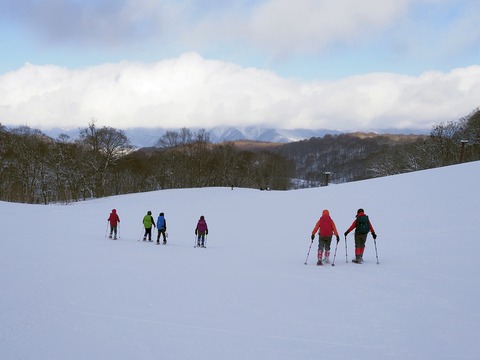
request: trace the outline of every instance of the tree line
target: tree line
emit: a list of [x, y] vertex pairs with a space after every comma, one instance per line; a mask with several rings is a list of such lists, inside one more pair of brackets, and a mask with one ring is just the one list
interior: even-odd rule
[[219, 144], [212, 144], [205, 129], [193, 132], [185, 128], [178, 132], [170, 131], [160, 138], [154, 148], [134, 150], [124, 131], [108, 127], [97, 127], [93, 120], [87, 127], [79, 130], [79, 138], [74, 140], [63, 134], [56, 139], [47, 136], [39, 130], [23, 126], [9, 129], [0, 124], [0, 200], [27, 203], [67, 203], [80, 200], [122, 194], [173, 188], [225, 186], [235, 186], [255, 188], [268, 187], [275, 189], [289, 189], [294, 170], [294, 164], [279, 154], [266, 151], [261, 153], [239, 150], [231, 143]]
[[289, 143], [275, 149], [279, 153], [296, 163], [296, 172], [295, 177], [304, 181], [304, 186], [318, 186], [325, 185], [327, 172], [330, 182], [341, 183], [397, 174], [456, 164], [462, 161], [469, 161], [480, 160], [480, 110], [477, 109], [468, 115], [456, 121], [435, 124], [429, 135], [386, 135], [357, 133], [334, 135], [326, 135], [321, 138], [315, 138]]
[[427, 138], [420, 139], [405, 146], [387, 150], [375, 158], [370, 167], [371, 175], [377, 177], [415, 171], [451, 165], [463, 162], [475, 161], [480, 160], [480, 109], [477, 109], [468, 115], [456, 121], [452, 121], [435, 125]]
[[133, 149], [124, 131], [108, 127], [97, 127], [94, 120], [85, 128], [79, 130], [79, 138], [74, 140], [63, 134], [54, 139], [37, 130], [25, 126], [9, 129], [0, 124], [0, 200], [27, 203], [62, 203], [114, 195], [177, 188], [228, 186], [285, 190], [294, 187], [292, 179], [299, 179], [307, 186], [324, 186], [327, 172], [331, 182], [340, 183], [396, 174], [449, 165], [465, 161], [480, 160], [480, 109], [458, 120], [435, 125], [429, 135], [384, 135], [360, 133], [332, 135], [273, 146], [241, 147], [232, 142], [214, 144], [210, 141], [208, 132], [204, 129], [193, 132], [186, 128], [176, 131], [167, 131], [152, 148]]

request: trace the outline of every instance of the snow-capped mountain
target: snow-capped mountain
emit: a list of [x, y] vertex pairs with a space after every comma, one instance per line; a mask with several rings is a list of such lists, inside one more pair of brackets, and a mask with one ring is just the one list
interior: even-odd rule
[[[337, 134], [341, 133], [340, 131], [324, 129], [315, 130], [301, 129], [280, 129], [256, 127], [252, 126], [246, 127], [219, 127], [207, 129], [211, 142], [216, 143], [225, 141], [246, 140], [283, 143], [302, 140], [314, 137], [321, 137], [327, 134]], [[148, 147], [152, 146], [168, 131], [177, 131], [180, 129], [153, 128], [137, 127], [124, 129], [126, 135], [134, 147]], [[68, 129], [55, 128], [42, 131], [50, 137], [56, 138], [62, 133], [67, 135], [74, 139], [78, 138], [81, 129]], [[193, 132], [197, 131], [197, 128], [188, 128]]]
[[[246, 127], [218, 126], [207, 130], [212, 143], [217, 143], [225, 141], [246, 140], [284, 143], [298, 141], [315, 137], [322, 137], [328, 134], [341, 134], [341, 131], [329, 129], [280, 129], [251, 126]], [[132, 128], [123, 129], [131, 144], [139, 148], [152, 146], [168, 131], [178, 131], [181, 129], [169, 129], [158, 127], [152, 128], [136, 127]], [[81, 128], [71, 129], [51, 128], [53, 129], [43, 130], [45, 134], [56, 139], [61, 134], [65, 134], [74, 139], [78, 138]], [[387, 130], [370, 130], [379, 133], [427, 134], [427, 131], [407, 129], [401, 130], [389, 129]], [[194, 133], [199, 128], [188, 128]]]
[[216, 127], [209, 130], [210, 140], [213, 142], [217, 142], [239, 140], [247, 140], [273, 142], [282, 142], [282, 143], [307, 139], [311, 137], [321, 137], [327, 134], [337, 134], [341, 133], [340, 131], [325, 129], [314, 130], [302, 129], [280, 129], [256, 127], [251, 126], [249, 127]]

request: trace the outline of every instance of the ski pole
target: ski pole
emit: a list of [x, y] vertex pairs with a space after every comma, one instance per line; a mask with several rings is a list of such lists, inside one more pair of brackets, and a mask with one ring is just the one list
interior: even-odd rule
[[379, 264], [378, 255], [377, 247], [376, 243], [376, 239], [374, 237], [374, 242], [376, 255], [377, 263], [376, 261], [377, 266]]
[[118, 239], [120, 239], [120, 223], [118, 223], [118, 228], [117, 226], [118, 234]]
[[346, 263], [348, 263], [348, 258], [347, 243], [347, 235], [345, 235], [345, 241], [346, 257]]
[[105, 232], [105, 239], [107, 236], [109, 222], [107, 218], [107, 224]]
[[204, 247], [206, 248], [208, 236], [209, 235], [205, 235]]
[[333, 261], [331, 265], [334, 266], [335, 266], [336, 252], [337, 254], [338, 241], [336, 242], [336, 246], [335, 248]]
[[197, 234], [195, 234], [194, 237], [194, 248], [198, 247], [197, 246]]
[[304, 264], [307, 265], [307, 263], [310, 252], [313, 242], [313, 241], [312, 239], [308, 250], [308, 251], [305, 262]]
[[142, 237], [143, 231], [144, 231], [143, 226], [139, 237], [138, 239], [139, 243]]

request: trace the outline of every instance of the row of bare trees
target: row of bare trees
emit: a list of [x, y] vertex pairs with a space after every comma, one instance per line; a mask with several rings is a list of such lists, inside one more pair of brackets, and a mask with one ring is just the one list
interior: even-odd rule
[[324, 184], [327, 172], [331, 182], [341, 183], [438, 167], [454, 164], [463, 161], [469, 161], [480, 160], [480, 110], [477, 109], [467, 116], [459, 120], [435, 125], [429, 135], [386, 135], [357, 133], [334, 135], [327, 135], [321, 138], [314, 138], [286, 144], [275, 150], [296, 164], [296, 178], [301, 179], [306, 186], [318, 186]]
[[167, 132], [157, 143], [158, 147], [151, 149], [134, 151], [124, 131], [108, 127], [98, 128], [93, 120], [88, 127], [80, 130], [79, 139], [73, 140], [62, 134], [56, 139], [52, 139], [38, 130], [23, 126], [9, 130], [0, 124], [0, 200], [29, 203], [41, 203], [46, 204], [54, 202], [66, 203], [83, 199], [170, 188], [214, 186], [268, 187], [276, 189], [289, 189], [294, 166], [280, 155], [266, 152], [256, 153], [241, 151], [231, 144], [214, 145], [210, 143], [207, 132], [203, 129], [193, 133], [187, 129], [176, 132]]
[[80, 130], [78, 139], [72, 140], [66, 134], [53, 139], [39, 131], [25, 126], [9, 129], [0, 124], [0, 200], [30, 203], [70, 202], [90, 198], [171, 188], [230, 186], [254, 188], [290, 189], [292, 177], [302, 179], [317, 186], [323, 184], [325, 173], [331, 174], [330, 181], [338, 183], [408, 172], [454, 164], [463, 161], [480, 160], [480, 111], [478, 109], [462, 119], [434, 126], [429, 136], [398, 136], [358, 134], [327, 135], [322, 138], [313, 138], [276, 147], [274, 151], [256, 150], [241, 150], [232, 143], [212, 144], [207, 131], [203, 129], [193, 132], [185, 128], [178, 131], [167, 131], [157, 142], [154, 148], [134, 150], [124, 132], [110, 127], [98, 128], [93, 120], [86, 128]]
[[[232, 186], [250, 188], [256, 188], [269, 187], [273, 189], [285, 190], [290, 188], [290, 180], [294, 173], [294, 164], [280, 155], [268, 151], [256, 152], [241, 150], [232, 143], [211, 144], [208, 133], [203, 129], [193, 132], [183, 127], [179, 132], [167, 131], [157, 142], [155, 148], [141, 149], [124, 157], [118, 167], [122, 173], [127, 170], [129, 176], [125, 178], [132, 182], [128, 187], [152, 190], [157, 189], [199, 187]], [[118, 178], [117, 184], [121, 184], [123, 180]]]
[[369, 168], [371, 172], [372, 176], [384, 176], [433, 168], [451, 165], [463, 162], [480, 160], [480, 110], [478, 108], [470, 114], [458, 120], [445, 123], [440, 123], [434, 126], [429, 136], [401, 147], [389, 148], [373, 160]]
[[97, 128], [93, 122], [86, 128], [81, 130], [78, 141], [71, 141], [69, 137], [61, 134], [57, 140], [48, 137], [38, 130], [23, 126], [9, 130], [0, 124], [0, 176], [2, 180], [0, 187], [0, 200], [30, 203], [68, 202], [88, 198], [105, 196], [109, 193], [106, 189], [109, 182], [111, 172], [120, 158], [126, 154], [131, 147], [126, 136], [123, 132], [109, 127]]

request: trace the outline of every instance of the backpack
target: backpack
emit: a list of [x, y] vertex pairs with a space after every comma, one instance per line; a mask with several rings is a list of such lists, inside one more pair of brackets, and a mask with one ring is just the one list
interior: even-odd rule
[[368, 233], [370, 230], [369, 219], [367, 215], [360, 215], [362, 216], [358, 216], [356, 222], [356, 227], [355, 232], [359, 234], [368, 234]]
[[205, 220], [201, 219], [200, 219], [197, 224], [197, 230], [200, 232], [205, 232], [207, 228], [207, 225]]
[[152, 221], [153, 219], [151, 215], [145, 215], [144, 220], [143, 218], [143, 223], [145, 228], [151, 228], [152, 226]]
[[157, 228], [160, 229], [164, 229], [165, 227], [165, 221], [164, 216], [159, 216], [157, 219]]

